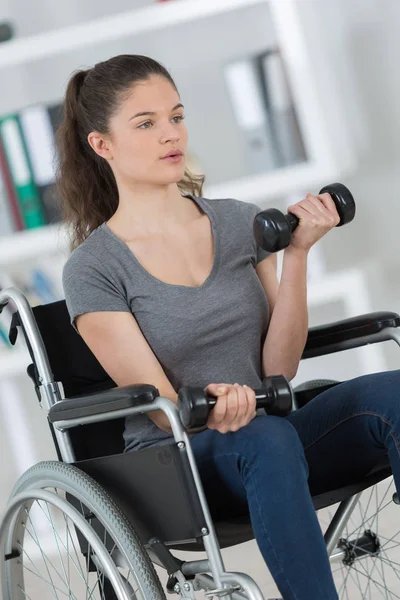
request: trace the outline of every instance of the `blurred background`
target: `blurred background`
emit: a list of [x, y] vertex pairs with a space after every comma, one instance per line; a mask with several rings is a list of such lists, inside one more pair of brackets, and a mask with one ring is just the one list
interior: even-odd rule
[[[400, 3], [395, 0], [221, 0], [217, 2], [193, 0], [112, 0], [70, 0], [64, 3], [51, 0], [0, 0], [0, 288], [14, 285], [24, 291], [32, 306], [62, 299], [61, 270], [68, 256], [67, 240], [60, 218], [54, 184], [55, 163], [54, 134], [60, 118], [60, 106], [68, 78], [76, 68], [85, 68], [119, 53], [137, 53], [151, 56], [164, 64], [175, 80], [185, 108], [189, 139], [188, 167], [207, 176], [203, 196], [213, 198], [231, 197], [286, 211], [287, 206], [301, 200], [307, 192], [318, 193], [322, 186], [339, 180], [353, 193], [357, 208], [354, 222], [330, 232], [309, 252], [308, 293], [310, 327], [370, 312], [386, 310], [400, 312], [399, 190], [400, 186], [400, 44], [399, 39]], [[31, 360], [20, 335], [14, 347], [7, 341], [11, 312], [6, 308], [0, 318], [0, 514], [17, 477], [33, 463], [55, 457], [52, 440], [26, 369]], [[400, 351], [392, 341], [301, 362], [294, 384], [319, 377], [342, 380], [366, 373], [399, 368]], [[241, 548], [227, 550], [228, 563], [243, 571], [243, 556], [247, 556], [248, 569], [269, 591], [270, 579], [254, 541]]]

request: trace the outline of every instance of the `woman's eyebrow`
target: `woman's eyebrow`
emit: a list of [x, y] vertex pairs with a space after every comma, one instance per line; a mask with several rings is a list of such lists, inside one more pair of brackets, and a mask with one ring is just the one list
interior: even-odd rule
[[[143, 111], [145, 112], [140, 112], [131, 117], [129, 120], [133, 119], [140, 116], [150, 115], [154, 115], [157, 113], [149, 111]], [[185, 106], [181, 103], [178, 103], [176, 106], [175, 105], [171, 111], [172, 112], [178, 108], [182, 107], [183, 109], [184, 107]]]

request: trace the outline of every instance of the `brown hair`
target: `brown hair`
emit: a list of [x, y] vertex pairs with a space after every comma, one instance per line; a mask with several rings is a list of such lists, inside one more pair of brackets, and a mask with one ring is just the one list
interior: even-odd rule
[[[87, 141], [88, 134], [92, 131], [109, 132], [109, 120], [123, 101], [124, 94], [130, 90], [133, 84], [147, 80], [153, 75], [163, 76], [177, 89], [172, 77], [163, 65], [148, 56], [128, 54], [117, 56], [96, 64], [92, 69], [75, 71], [68, 83], [64, 100], [62, 121], [56, 133], [56, 141], [58, 154], [57, 183], [63, 224], [70, 230], [70, 252], [80, 245], [92, 231], [113, 215], [118, 206], [118, 189], [113, 172], [107, 161], [96, 154]], [[177, 184], [181, 192], [201, 196], [205, 176], [192, 174], [186, 167], [184, 176]]]

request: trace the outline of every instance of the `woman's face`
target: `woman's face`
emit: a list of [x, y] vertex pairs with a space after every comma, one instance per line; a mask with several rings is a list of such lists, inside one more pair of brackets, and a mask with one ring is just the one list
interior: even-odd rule
[[[168, 184], [180, 181], [184, 175], [187, 143], [187, 131], [184, 121], [184, 112], [178, 93], [168, 80], [160, 76], [153, 76], [148, 80], [134, 85], [130, 94], [126, 96], [118, 111], [110, 120], [109, 151], [110, 164], [117, 179], [130, 183], [145, 183]], [[161, 159], [171, 150], [180, 150], [183, 154], [182, 159], [176, 162]], [[154, 114], [136, 115], [149, 112]]]

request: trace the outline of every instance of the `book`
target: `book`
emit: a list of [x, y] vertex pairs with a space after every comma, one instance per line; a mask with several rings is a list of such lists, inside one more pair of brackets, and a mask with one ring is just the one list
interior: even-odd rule
[[18, 201], [13, 184], [11, 174], [9, 170], [3, 146], [0, 138], [0, 169], [4, 193], [4, 197], [3, 201], [7, 206], [12, 219], [15, 231], [20, 231], [24, 229], [24, 225]]
[[53, 123], [54, 115], [51, 117], [49, 109], [44, 105], [39, 104], [24, 108], [20, 113], [20, 120], [32, 168], [33, 176], [41, 199], [45, 220], [47, 224], [52, 224], [60, 221], [61, 218], [56, 189], [56, 170], [57, 154], [55, 143]]
[[261, 83], [257, 56], [247, 56], [241, 59], [230, 62], [224, 65], [224, 75], [235, 118], [242, 135], [243, 158], [247, 163], [248, 171], [254, 173], [270, 171], [279, 167], [279, 157], [276, 152], [276, 146], [271, 129], [267, 106], [264, 100]]
[[0, 236], [4, 236], [12, 234], [15, 230], [13, 217], [9, 203], [7, 190], [6, 186], [1, 169], [0, 170]]
[[18, 115], [16, 114], [4, 117], [0, 119], [0, 135], [9, 169], [11, 174], [13, 184], [17, 197], [24, 225], [26, 229], [34, 228], [46, 224], [45, 218], [38, 190], [35, 184], [23, 134]]
[[305, 149], [286, 72], [284, 63], [279, 48], [261, 54], [258, 58], [264, 96], [271, 122], [271, 128], [276, 144], [276, 150], [279, 156], [280, 166], [287, 166], [307, 160]]

